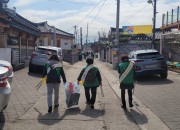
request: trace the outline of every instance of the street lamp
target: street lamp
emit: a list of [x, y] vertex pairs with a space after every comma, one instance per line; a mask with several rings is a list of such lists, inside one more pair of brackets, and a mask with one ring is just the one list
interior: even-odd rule
[[151, 3], [154, 9], [153, 10], [153, 47], [155, 44], [155, 32], [156, 18], [156, 12], [157, 14], [156, 9], [156, 0], [149, 0], [147, 1], [150, 5]]

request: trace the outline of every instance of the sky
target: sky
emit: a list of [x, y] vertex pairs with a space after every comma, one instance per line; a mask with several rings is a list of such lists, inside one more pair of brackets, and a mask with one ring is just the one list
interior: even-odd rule
[[[93, 42], [98, 40], [98, 32], [103, 33], [104, 31], [107, 35], [111, 27], [116, 27], [116, 20], [117, 0], [10, 0], [7, 7], [11, 8], [16, 7], [16, 12], [25, 18], [35, 23], [47, 21], [49, 25], [52, 25], [61, 30], [74, 34], [75, 26], [76, 24], [78, 35], [82, 26], [83, 34], [83, 40], [84, 42], [88, 31], [88, 42]], [[152, 4], [148, 4], [146, 0], [120, 0], [120, 16], [119, 27], [125, 26], [138, 25], [152, 25], [153, 9]], [[161, 27], [162, 21], [162, 14], [177, 8], [180, 4], [179, 0], [157, 0], [157, 11], [156, 26], [157, 28]], [[88, 24], [88, 29], [86, 28]]]

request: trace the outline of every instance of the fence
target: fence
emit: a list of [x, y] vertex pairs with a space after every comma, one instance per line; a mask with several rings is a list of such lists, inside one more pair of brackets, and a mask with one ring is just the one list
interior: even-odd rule
[[180, 62], [180, 34], [174, 34], [170, 33], [172, 34], [166, 34], [162, 35], [162, 49], [160, 49], [160, 45], [158, 43], [156, 47], [161, 53], [162, 51], [162, 54], [166, 59], [167, 60]]
[[175, 9], [173, 9], [165, 14], [163, 14], [163, 21], [162, 26], [170, 25], [170, 24], [180, 21], [180, 7], [179, 6]]

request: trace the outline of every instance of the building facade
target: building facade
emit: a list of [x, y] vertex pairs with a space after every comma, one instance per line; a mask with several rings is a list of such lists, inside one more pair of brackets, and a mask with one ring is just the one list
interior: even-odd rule
[[74, 38], [73, 34], [71, 34], [56, 28], [56, 27], [48, 25], [46, 20], [46, 22], [37, 23], [37, 25], [41, 32], [40, 36], [37, 41], [37, 45], [46, 46], [53, 46], [60, 47], [64, 50], [71, 50], [72, 46], [73, 46], [73, 42]]
[[24, 18], [17, 13], [16, 12], [15, 8], [13, 9], [8, 8], [7, 5], [8, 0], [6, 3], [1, 2], [0, 7], [0, 48], [10, 48], [12, 53], [11, 57], [12, 61], [11, 59], [12, 64], [16, 64], [21, 63], [21, 62], [29, 57], [34, 49], [36, 44], [35, 44], [37, 39], [40, 35], [40, 30], [38, 29], [36, 24]]

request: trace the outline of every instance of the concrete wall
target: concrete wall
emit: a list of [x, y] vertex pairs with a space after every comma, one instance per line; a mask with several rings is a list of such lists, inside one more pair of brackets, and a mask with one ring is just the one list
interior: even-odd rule
[[11, 64], [11, 48], [0, 48], [0, 60], [5, 60], [10, 62]]
[[72, 53], [72, 50], [63, 50], [63, 61], [69, 62], [69, 63], [73, 64], [77, 62], [78, 60], [78, 53]]

